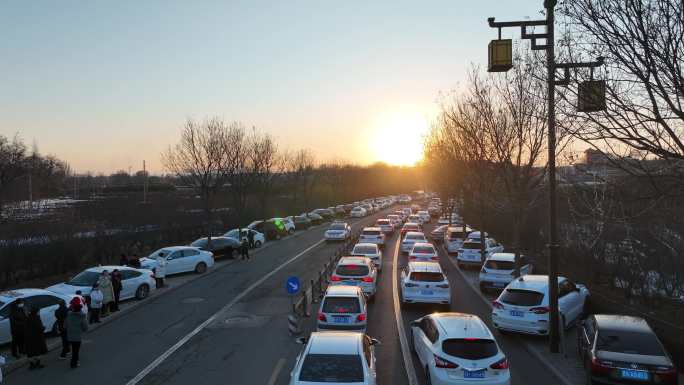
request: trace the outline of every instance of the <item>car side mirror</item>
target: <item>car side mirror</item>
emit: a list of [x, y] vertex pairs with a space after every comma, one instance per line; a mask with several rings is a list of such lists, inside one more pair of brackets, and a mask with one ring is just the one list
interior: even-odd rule
[[305, 345], [308, 341], [309, 340], [305, 337], [300, 337], [295, 340], [297, 344]]
[[381, 341], [377, 339], [373, 338], [371, 338], [370, 345], [374, 346], [379, 345], [381, 345]]

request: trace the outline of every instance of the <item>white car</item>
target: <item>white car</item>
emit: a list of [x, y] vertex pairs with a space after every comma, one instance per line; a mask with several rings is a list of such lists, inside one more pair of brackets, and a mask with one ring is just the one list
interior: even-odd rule
[[514, 279], [521, 275], [532, 274], [532, 266], [526, 256], [522, 255], [519, 256], [520, 269], [519, 274], [516, 274], [515, 265], [515, 253], [494, 253], [487, 258], [480, 271], [479, 278], [479, 282], [480, 290], [484, 292], [489, 289], [500, 289], [504, 288]]
[[460, 313], [435, 313], [416, 320], [411, 323], [411, 338], [412, 346], [425, 372], [427, 383], [435, 385], [467, 384], [490, 385], [509, 385], [511, 380], [508, 360], [501, 350], [491, 332], [483, 321], [475, 315]]
[[213, 267], [214, 263], [213, 253], [189, 246], [173, 246], [160, 249], [152, 253], [147, 257], [140, 259], [142, 268], [153, 270], [157, 267], [157, 262], [156, 257], [161, 256], [167, 259], [166, 270], [166, 276], [187, 272], [195, 272], [201, 274], [207, 271], [207, 269]]
[[442, 225], [446, 224], [446, 225], [450, 224], [455, 225], [462, 222], [462, 218], [457, 214], [456, 213], [452, 213], [450, 217], [449, 215], [441, 216], [438, 220], [438, 224]]
[[325, 241], [343, 241], [349, 239], [352, 231], [350, 226], [345, 222], [338, 222], [336, 221], [331, 224], [324, 234]]
[[408, 216], [407, 222], [412, 223], [417, 223], [422, 226], [424, 223], [423, 219], [417, 214], [413, 214]]
[[423, 223], [428, 223], [431, 221], [431, 217], [428, 211], [422, 210], [420, 211], [418, 211], [417, 214], [421, 219]]
[[380, 227], [365, 227], [362, 231], [359, 237], [358, 242], [363, 243], [374, 243], [380, 246], [380, 247], [384, 247], [385, 243], [385, 235]]
[[429, 243], [424, 234], [425, 233], [414, 231], [408, 231], [402, 240], [400, 248], [402, 253], [409, 253], [413, 247], [414, 243]]
[[66, 301], [67, 307], [72, 296], [55, 293], [47, 290], [39, 289], [16, 289], [14, 290], [0, 292], [0, 345], [8, 343], [12, 340], [10, 329], [10, 324], [9, 317], [13, 303], [18, 299], [23, 299], [25, 309], [39, 307], [39, 315], [44, 326], [44, 333], [57, 332], [56, 320], [54, 313], [58, 306], [60, 301]]
[[367, 215], [367, 211], [363, 207], [357, 206], [358, 207], [354, 207], [350, 212], [350, 217], [357, 218], [365, 217]]
[[382, 270], [382, 252], [377, 244], [371, 243], [357, 243], [354, 247], [351, 253], [352, 256], [360, 256], [370, 258], [373, 262], [377, 270], [380, 271]]
[[355, 332], [313, 332], [308, 339], [299, 337], [298, 342], [306, 344], [303, 350], [297, 357], [295, 365], [290, 374], [290, 385], [341, 384], [368, 385], [376, 385], [376, 359], [374, 347], [380, 342], [363, 333]]
[[402, 303], [426, 303], [447, 305], [451, 304], [450, 285], [438, 262], [409, 262], [408, 266], [402, 270], [401, 277], [401, 295]]
[[467, 265], [473, 266], [481, 266], [486, 258], [495, 253], [500, 253], [504, 251], [504, 249], [502, 245], [498, 243], [492, 238], [487, 238], [485, 242], [484, 258], [481, 248], [481, 240], [473, 240], [469, 239], [462, 244], [461, 248], [459, 248], [456, 260], [459, 267], [462, 268]]
[[395, 230], [401, 226], [403, 222], [403, 221], [402, 217], [397, 214], [389, 214], [388, 216], [387, 214], [387, 219], [389, 219], [393, 226]]
[[395, 228], [394, 224], [392, 223], [390, 219], [386, 218], [381, 218], [376, 221], [375, 226], [376, 227], [380, 228], [384, 234], [391, 234], [394, 232]]
[[[549, 312], [548, 275], [526, 275], [513, 280], [493, 303], [492, 320], [494, 327], [500, 330], [517, 332], [538, 335], [547, 335], [549, 330]], [[564, 277], [558, 277], [558, 283], [559, 309], [560, 319], [565, 327], [573, 326], [574, 321], [583, 314], [585, 303], [589, 295], [588, 289], [583, 285], [574, 283]]]
[[248, 234], [252, 233], [254, 240], [254, 244], [255, 248], [259, 248], [266, 242], [264, 234], [258, 231], [252, 229], [246, 228], [240, 229], [233, 229], [227, 232], [222, 236], [235, 239], [241, 241], [248, 238]]
[[456, 254], [461, 247], [464, 241], [466, 240], [469, 233], [473, 230], [466, 225], [465, 230], [463, 226], [452, 226], [447, 228], [447, 230], [445, 233], [444, 243], [447, 249], [448, 253], [452, 254]]
[[140, 299], [146, 298], [152, 291], [156, 290], [156, 284], [153, 273], [151, 269], [140, 269], [124, 266], [97, 266], [85, 270], [75, 276], [68, 281], [48, 287], [46, 290], [63, 295], [72, 296], [76, 295], [76, 291], [80, 290], [83, 297], [89, 297], [92, 288], [105, 270], [111, 273], [114, 269], [118, 269], [121, 274], [122, 280], [122, 289], [120, 295], [120, 300], [125, 300], [133, 298]]
[[437, 251], [434, 246], [430, 243], [420, 242], [416, 242], [413, 246], [408, 256], [409, 261], [414, 261], [435, 262], [439, 261], [439, 256]]
[[366, 297], [360, 287], [339, 285], [328, 287], [322, 300], [317, 319], [317, 327], [318, 331], [333, 330], [358, 331], [365, 332], [367, 325], [367, 308]]
[[341, 257], [331, 277], [331, 285], [343, 285], [356, 286], [360, 287], [369, 298], [373, 297], [376, 291], [377, 271], [373, 262], [370, 258], [349, 256], [351, 257]]
[[[473, 231], [469, 233], [466, 240], [470, 240], [479, 242], [480, 241], [482, 236], [482, 232], [478, 231]], [[489, 237], [489, 234], [486, 232], [484, 232], [485, 237]]]

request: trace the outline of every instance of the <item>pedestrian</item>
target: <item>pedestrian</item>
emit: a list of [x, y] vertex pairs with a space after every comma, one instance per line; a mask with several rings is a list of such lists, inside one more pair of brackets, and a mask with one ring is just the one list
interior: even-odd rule
[[103, 301], [104, 295], [99, 287], [98, 283], [95, 283], [91, 291], [90, 296], [90, 310], [89, 323], [100, 323], [100, 316], [103, 306]]
[[112, 303], [112, 307], [111, 311], [115, 312], [120, 310], [119, 309], [120, 294], [122, 290], [122, 276], [121, 272], [116, 268], [112, 273], [111, 278], [114, 297], [114, 302]]
[[129, 262], [129, 260], [126, 254], [125, 253], [121, 253], [120, 258], [119, 265], [122, 266], [128, 266]]
[[129, 261], [129, 266], [136, 268], [141, 268], [141, 264], [139, 256], [137, 254], [133, 254], [132, 258]]
[[242, 260], [248, 260], [250, 259], [249, 254], [249, 244], [247, 240], [248, 239], [243, 239], [240, 247], [241, 257]]
[[249, 229], [247, 231], [247, 237], [249, 244], [249, 248], [255, 248], [254, 232]]
[[40, 360], [41, 356], [47, 353], [47, 346], [44, 331], [45, 327], [41, 320], [39, 313], [39, 309], [36, 307], [32, 307], [29, 312], [25, 329], [25, 350], [30, 363], [29, 370], [44, 368]]
[[104, 270], [101, 274], [97, 282], [98, 285], [103, 295], [102, 305], [100, 315], [104, 317], [108, 316], [110, 305], [114, 300], [114, 296], [112, 283], [110, 275], [108, 271]]
[[164, 286], [165, 277], [166, 273], [167, 261], [166, 256], [158, 255], [156, 259], [156, 266], [154, 272], [155, 273], [156, 287], [160, 288]]
[[88, 331], [88, 326], [85, 315], [82, 312], [82, 306], [79, 300], [72, 299], [69, 309], [69, 314], [67, 315], [66, 324], [67, 335], [71, 349], [71, 358], [70, 367], [75, 368], [79, 366], [80, 350], [83, 332]]
[[75, 293], [76, 296], [74, 298], [80, 302], [81, 306], [81, 310], [85, 316], [89, 314], [88, 310], [88, 306], [84, 296], [83, 295], [81, 290], [77, 290]]
[[14, 358], [18, 358], [24, 353], [25, 337], [25, 330], [27, 319], [26, 311], [24, 307], [24, 300], [20, 298], [12, 303], [9, 318], [11, 339], [12, 337], [11, 346], [11, 351]]
[[66, 357], [70, 352], [69, 342], [68, 342], [65, 325], [65, 321], [68, 314], [68, 309], [64, 300], [60, 300], [59, 306], [55, 311], [55, 316], [60, 337], [61, 338], [62, 348], [59, 358], [62, 359], [66, 359]]

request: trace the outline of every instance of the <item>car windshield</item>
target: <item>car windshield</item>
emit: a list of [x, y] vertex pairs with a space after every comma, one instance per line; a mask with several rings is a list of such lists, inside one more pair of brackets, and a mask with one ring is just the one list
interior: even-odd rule
[[208, 243], [206, 238], [201, 238], [191, 243], [191, 246], [196, 247], [205, 247], [207, 244]]
[[521, 306], [535, 306], [540, 305], [544, 297], [542, 293], [534, 291], [517, 289], [506, 289], [502, 294], [501, 301], [507, 304]]
[[91, 271], [84, 271], [76, 275], [72, 279], [66, 283], [73, 286], [91, 286], [96, 283], [99, 277], [100, 277], [100, 273]]
[[357, 297], [326, 297], [324, 301], [323, 308], [323, 313], [360, 313], [360, 305]]
[[329, 228], [329, 230], [345, 230], [345, 228], [346, 228], [344, 224], [332, 224]]
[[415, 246], [413, 249], [413, 253], [426, 254], [434, 254], [435, 252], [434, 248], [431, 246]]
[[463, 249], [477, 250], [480, 249], [481, 245], [479, 242], [465, 242], [462, 246]]
[[447, 339], [442, 342], [442, 350], [448, 355], [469, 360], [478, 360], [488, 358], [494, 356], [498, 353], [498, 348], [496, 344], [493, 340], [485, 339], [473, 339], [467, 338], [463, 339], [457, 338], [459, 339]]
[[364, 375], [361, 357], [357, 355], [327, 354], [308, 354], [305, 359], [300, 370], [299, 381], [311, 382], [334, 383], [343, 383], [364, 382]]
[[171, 251], [165, 249], [161, 249], [159, 250], [158, 250], [149, 255], [148, 258], [152, 259], [156, 259], [158, 257], [166, 257], [171, 254]]
[[376, 254], [377, 252], [377, 247], [373, 246], [369, 246], [363, 245], [365, 246], [355, 246], [353, 250], [352, 254], [364, 254], [362, 255], [369, 254]]
[[511, 261], [499, 261], [489, 260], [485, 263], [485, 267], [488, 269], [497, 270], [511, 270], [515, 269], [515, 263]]
[[337, 267], [336, 272], [338, 275], [347, 276], [364, 276], [368, 275], [369, 271], [368, 266], [359, 264], [347, 264], [345, 265], [341, 265]]
[[362, 235], [367, 236], [377, 236], [381, 234], [381, 232], [376, 230], [364, 230], [362, 234]]
[[410, 275], [410, 280], [414, 281], [429, 282], [440, 282], [444, 280], [443, 274], [438, 272], [412, 272]]
[[657, 356], [665, 356], [664, 352], [657, 338], [652, 334], [631, 331], [615, 330], [600, 330], [597, 337], [596, 349], [601, 350], [626, 354], [635, 354]]

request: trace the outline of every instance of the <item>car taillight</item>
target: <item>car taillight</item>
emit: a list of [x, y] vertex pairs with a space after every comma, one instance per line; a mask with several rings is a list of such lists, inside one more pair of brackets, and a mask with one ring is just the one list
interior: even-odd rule
[[362, 280], [364, 282], [370, 282], [370, 283], [374, 282], [374, 281], [373, 277], [370, 277], [366, 276], [368, 277], [363, 277]]
[[364, 313], [362, 313], [358, 315], [356, 319], [357, 319], [357, 322], [361, 322], [366, 320], [366, 314]]
[[493, 308], [498, 309], [504, 309], [504, 308], [503, 304], [502, 304], [496, 300], [495, 299], [492, 303]]
[[656, 375], [660, 378], [662, 382], [669, 382], [676, 383], [677, 378], [678, 376], [678, 372], [676, 368], [671, 366], [657, 366], [654, 371]]
[[530, 310], [530, 311], [536, 314], [546, 314], [550, 311], [549, 307], [536, 307], [531, 309]]
[[600, 360], [595, 357], [591, 359], [591, 372], [599, 374], [600, 373], [604, 373], [602, 374], [609, 373], [612, 369], [611, 367], [613, 362]]
[[504, 369], [508, 369], [509, 367], [509, 363], [506, 357], [501, 360], [489, 366], [491, 367], [489, 368], [496, 369], [500, 369], [498, 370]]
[[437, 285], [436, 286], [436, 287], [441, 288], [449, 288], [449, 285], [447, 284], [439, 284]]
[[409, 260], [414, 260], [418, 257], [412, 255], [410, 257], [409, 255]]
[[435, 365], [438, 368], [446, 368], [453, 369], [458, 368], [458, 365], [440, 357], [436, 355], [434, 355]]
[[318, 314], [318, 320], [320, 321], [327, 322], [327, 318], [326, 318], [325, 314], [324, 314], [320, 312]]
[[339, 276], [333, 275], [331, 277], [331, 281], [336, 282], [341, 281], [341, 278]]
[[432, 255], [431, 260], [437, 260], [440, 258], [437, 256], [433, 256]]

